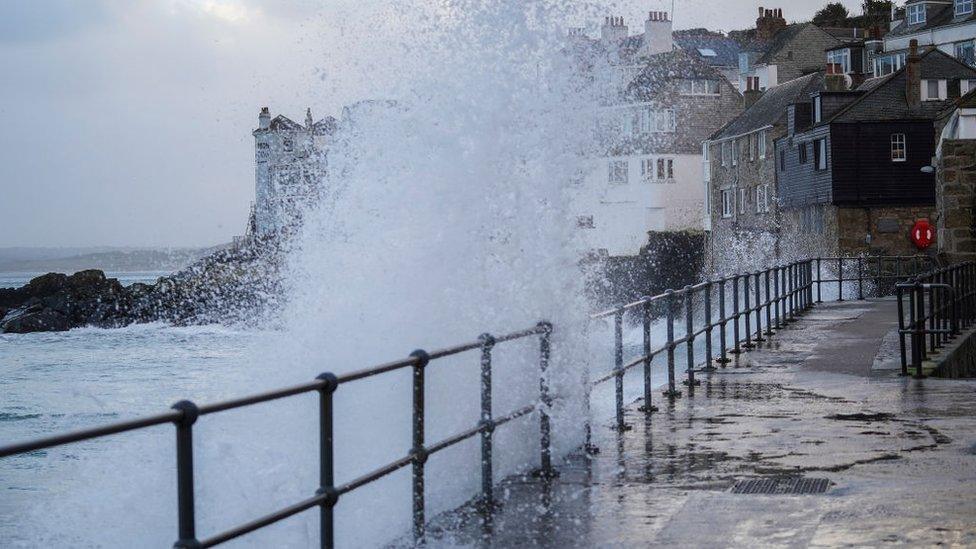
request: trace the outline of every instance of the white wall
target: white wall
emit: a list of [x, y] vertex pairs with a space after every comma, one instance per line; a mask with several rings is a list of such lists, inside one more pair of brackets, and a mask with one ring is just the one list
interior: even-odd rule
[[938, 28], [923, 32], [890, 38], [885, 38], [885, 51], [903, 50], [909, 48], [910, 39], [917, 39], [920, 46], [937, 45], [943, 52], [954, 55], [954, 42], [972, 40], [976, 35], [976, 21], [958, 25]]

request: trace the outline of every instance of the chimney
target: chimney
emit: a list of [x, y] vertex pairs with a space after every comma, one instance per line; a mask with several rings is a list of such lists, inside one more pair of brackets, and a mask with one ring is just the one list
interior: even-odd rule
[[766, 9], [759, 7], [759, 17], [756, 21], [757, 38], [761, 40], [769, 40], [779, 32], [785, 28], [787, 24], [782, 14], [782, 9]]
[[311, 130], [313, 125], [313, 119], [310, 108], [308, 108], [306, 114], [305, 122], [306, 126], [306, 129]]
[[628, 37], [628, 29], [624, 22], [623, 17], [613, 16], [605, 17], [605, 22], [601, 29], [601, 40], [608, 43], [614, 43], [619, 42]]
[[641, 53], [648, 56], [663, 53], [671, 52], [674, 46], [673, 41], [673, 31], [672, 22], [667, 12], [659, 12], [651, 11], [645, 25], [645, 31], [643, 48]]
[[268, 107], [263, 107], [260, 112], [259, 117], [259, 130], [265, 130], [269, 129], [271, 120], [270, 112]]
[[762, 95], [762, 91], [758, 90], [758, 77], [746, 77], [746, 89], [743, 94], [745, 109], [748, 109], [758, 101]]
[[906, 98], [907, 104], [910, 110], [915, 110], [920, 108], [921, 104], [921, 95], [920, 60], [918, 53], [918, 42], [915, 38], [910, 41], [909, 51], [906, 64]]

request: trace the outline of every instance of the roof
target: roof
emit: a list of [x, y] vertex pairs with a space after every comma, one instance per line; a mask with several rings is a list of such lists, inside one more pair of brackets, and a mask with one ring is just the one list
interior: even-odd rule
[[[926, 22], [919, 24], [909, 25], [906, 17], [900, 24], [889, 32], [888, 37], [892, 37], [905, 36], [914, 34], [939, 27], [967, 22], [976, 20], [976, 10], [972, 13], [956, 18], [954, 8], [954, 3], [951, 2], [947, 4], [932, 4], [926, 10]], [[908, 2], [909, 5], [917, 2]]]
[[807, 99], [811, 93], [824, 89], [824, 73], [813, 73], [768, 89], [763, 94], [757, 101], [740, 115], [712, 136], [711, 141], [720, 140], [748, 133], [765, 127], [772, 126], [785, 122], [787, 107], [792, 104], [802, 99]]
[[[756, 39], [745, 48], [745, 51], [755, 52], [759, 54], [756, 64], [767, 64], [774, 60], [774, 59], [779, 52], [786, 48], [803, 32], [811, 27], [839, 41], [842, 39], [838, 37], [812, 23], [800, 23], [789, 25], [778, 32], [769, 40], [764, 41]], [[830, 29], [835, 31], [838, 29]]]
[[705, 62], [698, 56], [693, 56], [681, 48], [670, 52], [657, 54], [641, 58], [643, 62], [643, 67], [637, 75], [628, 85], [624, 92], [625, 99], [633, 101], [642, 101], [651, 99], [666, 88], [670, 82], [676, 79], [724, 79], [714, 68]]
[[[720, 34], [708, 33], [687, 34], [676, 32], [674, 36], [675, 45], [691, 55], [699, 58], [706, 63], [714, 67], [738, 67], [738, 58], [741, 48], [735, 40]], [[707, 51], [714, 52], [715, 56], [705, 55]]]
[[958, 109], [969, 109], [976, 108], [976, 89], [968, 93], [957, 99], [949, 102], [949, 104], [938, 114], [937, 118], [941, 119], [950, 116]]
[[[906, 97], [907, 75], [907, 66], [882, 79], [859, 98], [819, 125], [823, 125], [837, 122], [842, 123], [916, 119], [920, 120], [935, 119], [946, 105], [946, 101], [923, 101], [919, 109], [910, 109]], [[935, 79], [976, 78], [976, 70], [937, 49], [933, 49], [921, 55], [919, 65], [920, 79]]]
[[[271, 120], [268, 130], [254, 130], [259, 132], [268, 131], [307, 131], [306, 126], [296, 122], [283, 115], [279, 115]], [[329, 135], [334, 134], [337, 129], [338, 124], [335, 118], [328, 116], [311, 125], [313, 132], [317, 135]]]
[[269, 129], [273, 131], [286, 130], [299, 130], [304, 128], [303, 126], [291, 120], [283, 115], [279, 115], [271, 120]]

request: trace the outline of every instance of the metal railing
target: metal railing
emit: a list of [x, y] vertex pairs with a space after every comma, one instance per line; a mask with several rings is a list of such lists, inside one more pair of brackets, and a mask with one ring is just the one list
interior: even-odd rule
[[[823, 302], [825, 284], [835, 284], [837, 292], [836, 300], [843, 302], [845, 283], [855, 285], [858, 300], [868, 295], [879, 297], [893, 294], [897, 283], [915, 276], [933, 264], [927, 256], [862, 256], [857, 257], [823, 257], [807, 259], [758, 271], [709, 280], [680, 290], [672, 290], [593, 315], [594, 319], [613, 318], [613, 370], [591, 381], [587, 388], [587, 402], [594, 386], [613, 380], [615, 384], [615, 430], [628, 430], [624, 415], [624, 381], [626, 373], [637, 366], [643, 366], [643, 404], [639, 410], [649, 413], [658, 410], [652, 403], [651, 366], [657, 356], [666, 355], [668, 382], [664, 396], [672, 399], [682, 396], [676, 385], [676, 352], [684, 345], [686, 354], [685, 385], [691, 388], [701, 383], [695, 377], [696, 372], [708, 372], [732, 362], [728, 355], [737, 355], [756, 346], [815, 304]], [[640, 317], [633, 322], [641, 326], [643, 343], [640, 355], [627, 360], [624, 353], [623, 330], [626, 317]], [[655, 348], [651, 340], [654, 319], [664, 320], [666, 339]], [[704, 339], [703, 367], [698, 367], [694, 346], [699, 339]], [[676, 324], [684, 324], [682, 336], [676, 336]], [[717, 357], [713, 344], [715, 331], [718, 335]], [[590, 445], [591, 427], [587, 425], [587, 446]]]
[[[906, 336], [910, 336], [911, 367], [915, 370], [914, 378], [924, 378], [923, 362], [959, 335], [963, 329], [968, 329], [976, 323], [976, 263], [967, 262], [932, 271], [914, 278], [911, 282], [897, 284], [899, 332], [899, 342], [901, 358], [901, 376], [909, 375], [908, 349], [906, 349]], [[907, 293], [908, 307], [905, 311], [905, 297]]]
[[[551, 405], [547, 373], [550, 358], [552, 325], [542, 321], [535, 327], [501, 336], [481, 335], [477, 341], [431, 352], [418, 350], [405, 359], [340, 375], [325, 373], [307, 383], [237, 399], [201, 406], [185, 400], [175, 404], [169, 412], [50, 437], [0, 447], [0, 458], [170, 423], [176, 426], [178, 534], [174, 547], [185, 548], [213, 547], [315, 507], [320, 508], [321, 547], [334, 547], [334, 508], [341, 496], [412, 464], [413, 537], [419, 542], [425, 537], [425, 464], [429, 456], [480, 434], [481, 446], [482, 501], [489, 509], [493, 503], [492, 436], [495, 428], [538, 410], [540, 423], [540, 471], [543, 476], [552, 476], [550, 421], [548, 409]], [[193, 425], [203, 416], [311, 392], [319, 392], [320, 456], [320, 484], [313, 496], [247, 523], [203, 539], [197, 539], [194, 504]], [[380, 468], [340, 485], [335, 485], [333, 445], [333, 395], [340, 386], [359, 380], [406, 368], [412, 368], [412, 447], [407, 455]], [[476, 426], [435, 443], [426, 444], [424, 433], [425, 397], [425, 371], [430, 361], [459, 354], [480, 348], [481, 415]], [[539, 335], [539, 400], [500, 417], [492, 415], [492, 350], [498, 344]]]

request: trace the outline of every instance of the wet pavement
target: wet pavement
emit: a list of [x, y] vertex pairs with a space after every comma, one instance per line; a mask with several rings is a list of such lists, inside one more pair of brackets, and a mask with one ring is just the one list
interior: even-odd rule
[[[534, 478], [511, 478], [495, 491], [503, 502], [491, 521], [469, 508], [439, 518], [429, 531], [431, 544], [503, 547], [639, 547], [663, 545], [701, 547], [749, 546], [786, 547], [912, 545], [976, 546], [976, 380], [916, 379], [899, 377], [894, 301], [869, 301], [819, 305], [757, 348], [716, 372], [700, 376], [703, 385], [671, 402], [658, 397], [659, 411], [646, 417], [633, 402], [625, 414], [631, 429], [619, 434], [604, 424], [594, 426], [595, 455], [575, 454], [559, 464], [560, 476], [550, 483]], [[827, 492], [807, 495], [732, 493], [737, 481], [761, 479], [826, 479]]]

